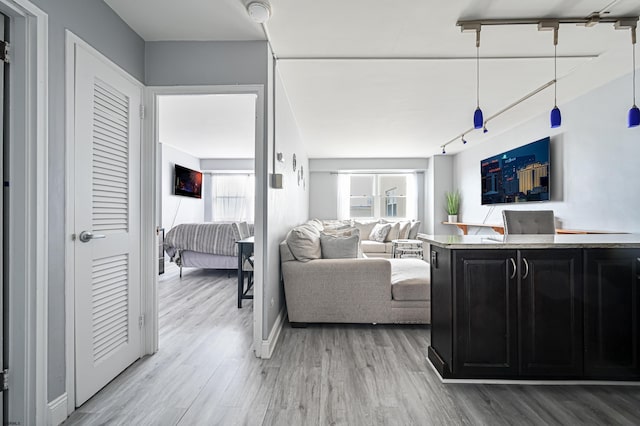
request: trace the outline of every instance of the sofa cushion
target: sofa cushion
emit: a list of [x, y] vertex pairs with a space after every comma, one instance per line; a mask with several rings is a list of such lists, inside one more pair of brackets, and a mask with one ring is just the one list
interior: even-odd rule
[[315, 227], [318, 231], [322, 231], [324, 227], [323, 223], [319, 219], [315, 219], [315, 218], [307, 221], [306, 224]]
[[357, 258], [359, 254], [359, 236], [354, 234], [355, 235], [345, 236], [322, 233], [320, 236], [322, 259], [334, 259]]
[[324, 220], [322, 221], [321, 222], [324, 229], [325, 230], [330, 229], [335, 230], [339, 230], [348, 228], [352, 227], [352, 224], [350, 220]]
[[362, 239], [368, 239], [371, 232], [374, 227], [378, 222], [376, 221], [354, 221], [352, 225], [358, 229], [359, 229], [360, 233]]
[[362, 240], [361, 243], [362, 251], [365, 253], [385, 253], [386, 248], [386, 244], [382, 242], [378, 242], [370, 240]]
[[420, 226], [421, 222], [419, 221], [415, 221], [411, 223], [411, 225], [408, 236], [406, 237], [409, 239], [415, 239], [417, 236]]
[[425, 300], [430, 300], [430, 268], [429, 264], [419, 259], [389, 259], [391, 266], [391, 274], [392, 296], [394, 300], [406, 301]]
[[391, 241], [399, 238], [400, 226], [400, 222], [396, 222], [394, 223], [390, 223], [391, 227], [384, 241], [387, 242], [391, 242]]
[[380, 242], [384, 242], [391, 228], [391, 224], [383, 224], [377, 223], [379, 224], [375, 224], [369, 236], [369, 240]]
[[321, 257], [320, 232], [313, 224], [303, 224], [292, 229], [287, 236], [286, 241], [289, 248], [296, 259], [300, 261], [305, 261], [322, 258]]
[[401, 221], [400, 224], [398, 239], [408, 239], [409, 232], [411, 227], [411, 222], [409, 221]]

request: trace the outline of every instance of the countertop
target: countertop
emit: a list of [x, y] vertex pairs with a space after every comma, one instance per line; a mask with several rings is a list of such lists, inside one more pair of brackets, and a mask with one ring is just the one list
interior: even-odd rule
[[567, 248], [640, 248], [640, 234], [566, 234], [544, 235], [441, 235], [418, 234], [417, 238], [439, 247], [450, 249], [528, 249]]

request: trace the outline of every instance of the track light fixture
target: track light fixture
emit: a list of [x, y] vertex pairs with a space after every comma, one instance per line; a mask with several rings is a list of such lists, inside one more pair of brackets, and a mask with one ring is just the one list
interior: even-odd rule
[[[474, 114], [474, 129], [482, 128], [484, 133], [487, 133], [486, 123], [491, 119], [552, 84], [554, 85], [554, 106], [550, 114], [550, 122], [552, 129], [561, 126], [562, 119], [560, 110], [557, 105], [557, 54], [558, 32], [559, 24], [575, 24], [587, 27], [592, 27], [600, 23], [613, 23], [616, 29], [630, 29], [632, 34], [633, 60], [633, 104], [628, 114], [628, 127], [635, 127], [640, 126], [640, 110], [636, 103], [636, 65], [635, 60], [636, 30], [639, 17], [635, 16], [620, 17], [602, 16], [609, 12], [595, 12], [585, 18], [539, 18], [511, 19], [492, 19], [461, 21], [456, 22], [463, 32], [474, 31], [476, 35], [477, 107]], [[554, 30], [554, 79], [550, 82], [498, 113], [485, 120], [479, 104], [479, 60], [480, 30], [483, 25], [494, 26], [537, 25], [539, 30]], [[442, 147], [447, 145], [450, 141]]]
[[445, 145], [443, 145], [442, 148], [442, 154], [445, 155], [446, 155]]
[[461, 142], [462, 140], [463, 145], [467, 143], [467, 139], [466, 141], [465, 136], [464, 133], [461, 137]]
[[635, 59], [636, 47], [636, 26], [631, 26], [632, 44], [632, 57], [633, 69], [632, 73], [633, 101], [633, 105], [629, 111], [628, 116], [628, 128], [636, 127], [640, 125], [640, 110], [636, 104], [636, 63]]
[[475, 129], [479, 129], [483, 127], [484, 118], [483, 117], [483, 113], [480, 107], [479, 102], [480, 79], [479, 60], [480, 34], [481, 27], [479, 25], [476, 30], [476, 83], [477, 107], [474, 113], [473, 121]]
[[558, 37], [559, 21], [548, 21], [546, 22], [541, 22], [538, 24], [538, 28], [540, 31], [549, 30], [553, 30], [554, 58], [554, 102], [554, 106], [550, 114], [550, 124], [551, 128], [556, 128], [561, 126], [561, 114], [560, 110], [557, 105], [557, 51]]

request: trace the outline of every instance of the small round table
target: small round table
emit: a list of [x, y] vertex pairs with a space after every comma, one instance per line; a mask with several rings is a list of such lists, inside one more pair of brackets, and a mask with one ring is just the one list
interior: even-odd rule
[[423, 245], [421, 240], [407, 239], [396, 239], [391, 241], [392, 245], [392, 258], [414, 258], [423, 259]]

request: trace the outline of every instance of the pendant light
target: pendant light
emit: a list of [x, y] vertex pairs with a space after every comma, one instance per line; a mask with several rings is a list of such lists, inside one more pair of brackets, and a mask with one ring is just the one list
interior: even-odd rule
[[474, 113], [473, 121], [475, 129], [479, 129], [483, 128], [484, 122], [483, 113], [479, 105], [479, 88], [480, 82], [479, 59], [480, 35], [481, 26], [476, 29], [476, 67], [477, 87], [476, 85], [477, 93], [477, 107]]
[[551, 128], [556, 128], [561, 126], [561, 114], [560, 110], [557, 105], [557, 53], [558, 33], [558, 29], [559, 25], [556, 21], [553, 31], [554, 31], [554, 40], [553, 38], [554, 46], [554, 106], [550, 114], [550, 122]]
[[632, 73], [633, 85], [633, 105], [628, 114], [628, 128], [636, 127], [640, 125], [640, 110], [636, 104], [636, 63], [635, 59], [636, 33], [636, 26], [631, 27], [632, 41], [632, 47], [633, 69]]

